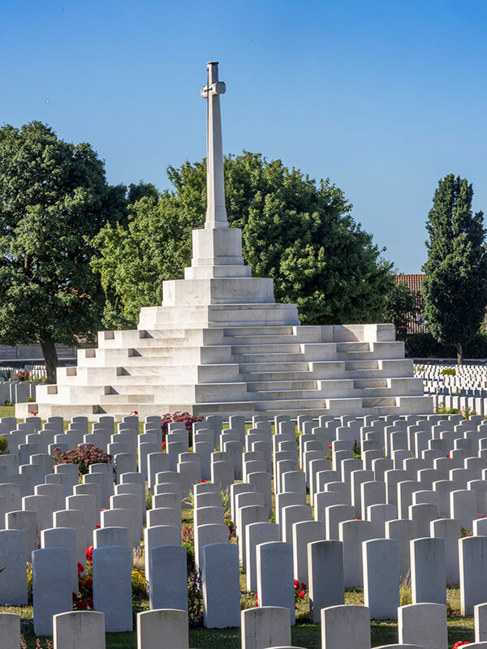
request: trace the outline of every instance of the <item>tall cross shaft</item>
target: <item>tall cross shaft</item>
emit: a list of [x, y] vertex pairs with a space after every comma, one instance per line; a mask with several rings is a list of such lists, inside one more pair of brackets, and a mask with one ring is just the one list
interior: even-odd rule
[[218, 62], [207, 62], [208, 76], [208, 85], [202, 88], [201, 96], [207, 100], [207, 208], [205, 224], [205, 229], [224, 228], [229, 228], [225, 203], [222, 137], [220, 102], [219, 96], [226, 91], [225, 83], [218, 81]]

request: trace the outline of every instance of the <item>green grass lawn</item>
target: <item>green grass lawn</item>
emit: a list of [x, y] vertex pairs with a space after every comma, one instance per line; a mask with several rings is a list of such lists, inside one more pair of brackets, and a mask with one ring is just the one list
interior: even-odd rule
[[0, 417], [11, 417], [15, 416], [15, 406], [0, 406]]

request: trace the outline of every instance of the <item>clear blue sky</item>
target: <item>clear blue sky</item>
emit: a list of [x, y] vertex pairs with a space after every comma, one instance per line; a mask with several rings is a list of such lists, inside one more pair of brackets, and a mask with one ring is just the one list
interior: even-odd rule
[[205, 154], [205, 102], [199, 97], [207, 60], [220, 60], [220, 77], [228, 86], [222, 101], [225, 153], [261, 152], [269, 159], [279, 158], [315, 178], [330, 178], [354, 205], [353, 215], [401, 272], [418, 273], [425, 260], [425, 221], [438, 180], [451, 172], [468, 178], [474, 187], [474, 209], [487, 211], [487, 3], [483, 0], [219, 0], [212, 1], [119, 0], [0, 0], [0, 81], [1, 85], [0, 122], [17, 126], [36, 119], [53, 126], [59, 137], [74, 142], [89, 141], [104, 161], [110, 183], [152, 182], [160, 189], [167, 187], [165, 167], [201, 159]]

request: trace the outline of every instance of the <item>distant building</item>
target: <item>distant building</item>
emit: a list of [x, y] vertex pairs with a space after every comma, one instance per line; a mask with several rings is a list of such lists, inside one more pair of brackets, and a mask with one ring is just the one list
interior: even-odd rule
[[[397, 283], [405, 283], [412, 292], [416, 294], [419, 294], [421, 290], [424, 278], [424, 274], [402, 274], [394, 276]], [[424, 318], [421, 312], [418, 314], [411, 314], [410, 313], [407, 334], [424, 333], [428, 331]]]

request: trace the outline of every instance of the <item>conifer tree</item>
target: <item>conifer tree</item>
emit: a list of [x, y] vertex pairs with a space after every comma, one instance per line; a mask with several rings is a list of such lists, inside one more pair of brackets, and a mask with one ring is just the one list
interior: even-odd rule
[[483, 319], [487, 302], [487, 254], [482, 212], [473, 214], [471, 209], [473, 193], [472, 185], [465, 179], [450, 174], [440, 181], [433, 198], [433, 206], [429, 213], [426, 228], [429, 234], [429, 239], [426, 243], [428, 251], [428, 258], [423, 268], [425, 275], [422, 290], [424, 301], [424, 316], [430, 332], [439, 343], [455, 346], [458, 365], [463, 363], [464, 348], [478, 331]]

